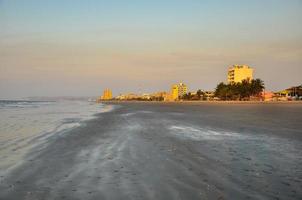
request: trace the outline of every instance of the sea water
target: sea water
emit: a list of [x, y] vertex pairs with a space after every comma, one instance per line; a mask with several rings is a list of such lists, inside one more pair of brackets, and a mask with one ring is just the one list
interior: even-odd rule
[[81, 125], [85, 121], [94, 118], [96, 113], [102, 112], [106, 112], [110, 107], [100, 104], [96, 104], [95, 102], [81, 101], [70, 101], [66, 100], [54, 101], [0, 101], [0, 172], [13, 166], [22, 161], [22, 157], [33, 147], [39, 144], [47, 142], [47, 138], [63, 132]]

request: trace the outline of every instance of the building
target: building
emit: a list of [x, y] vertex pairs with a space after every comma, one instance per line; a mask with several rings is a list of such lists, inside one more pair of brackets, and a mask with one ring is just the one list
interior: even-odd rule
[[265, 101], [273, 101], [275, 94], [271, 91], [263, 91], [261, 94], [261, 96], [264, 102]]
[[302, 85], [298, 86], [294, 86], [281, 91], [275, 93], [275, 96], [278, 97], [278, 100], [297, 100], [302, 99]]
[[297, 98], [302, 96], [302, 85], [298, 86], [294, 86], [287, 89], [286, 90], [288, 94], [288, 96], [292, 97], [296, 97]]
[[126, 94], [121, 94], [118, 96], [114, 98], [117, 100], [126, 100], [124, 101], [137, 100], [142, 99], [142, 96], [132, 93], [128, 93]]
[[161, 92], [156, 92], [151, 95], [151, 99], [154, 101], [162, 101], [167, 100], [167, 99], [169, 95], [168, 93], [164, 91], [159, 91]]
[[204, 91], [204, 96], [205, 100], [213, 100], [214, 98], [214, 91]]
[[244, 80], [248, 80], [249, 81], [253, 79], [253, 69], [250, 67], [246, 65], [232, 65], [234, 66], [230, 66], [228, 70], [228, 83], [232, 84], [236, 83], [241, 82]]
[[112, 99], [112, 91], [110, 89], [106, 89], [103, 91], [103, 95], [101, 96], [101, 100], [108, 100]]
[[139, 97], [143, 100], [151, 100], [152, 99], [152, 95], [148, 94], [149, 93], [145, 93], [143, 94]]
[[177, 84], [172, 85], [171, 92], [171, 98], [173, 101], [177, 100], [185, 94], [187, 93], [187, 86], [185, 84], [181, 83]]
[[125, 95], [121, 94], [117, 96], [113, 99], [118, 100], [125, 100], [126, 99]]
[[166, 92], [163, 96], [163, 100], [166, 101], [172, 101], [172, 100], [171, 96], [172, 98], [171, 94], [167, 92], [167, 94]]

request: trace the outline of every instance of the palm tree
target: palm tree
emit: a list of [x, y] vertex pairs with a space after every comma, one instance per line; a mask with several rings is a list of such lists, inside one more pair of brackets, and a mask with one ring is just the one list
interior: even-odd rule
[[214, 94], [215, 96], [221, 98], [219, 99], [227, 100], [228, 96], [229, 91], [230, 93], [230, 88], [229, 86], [231, 85], [227, 85], [222, 82], [218, 84], [215, 90]]
[[244, 100], [248, 99], [252, 96], [257, 96], [263, 91], [264, 87], [264, 82], [260, 79], [254, 79], [249, 82], [248, 80], [243, 80], [242, 82], [238, 83], [229, 84], [225, 84], [222, 82], [218, 84], [215, 90], [215, 96], [218, 97], [223, 100], [229, 100], [227, 99], [236, 100]]
[[205, 94], [202, 90], [198, 89], [200, 90], [197, 90], [196, 94], [197, 94], [199, 100], [200, 100], [202, 96], [203, 98]]
[[265, 88], [264, 83], [261, 79], [252, 79], [250, 85], [251, 83], [250, 91], [251, 89], [251, 95], [256, 96], [258, 96], [264, 89]]

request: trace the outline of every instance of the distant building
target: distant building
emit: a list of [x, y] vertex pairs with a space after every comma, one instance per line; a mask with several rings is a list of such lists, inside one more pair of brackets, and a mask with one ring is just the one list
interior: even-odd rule
[[273, 99], [275, 95], [272, 91], [263, 91], [261, 94], [261, 96], [264, 102], [265, 101], [273, 101]]
[[145, 94], [142, 94], [140, 98], [143, 100], [149, 100], [153, 97], [149, 94], [147, 93], [143, 93]]
[[275, 93], [275, 96], [278, 97], [278, 100], [295, 100], [302, 99], [302, 85], [298, 86], [294, 86], [289, 88]]
[[302, 85], [298, 86], [294, 86], [290, 88], [286, 89], [286, 90], [288, 94], [288, 96], [293, 97], [301, 97], [302, 95]]
[[101, 100], [108, 100], [112, 99], [112, 91], [110, 89], [106, 89], [103, 91], [103, 95], [101, 96]]
[[169, 98], [169, 94], [167, 92], [163, 91], [158, 91], [160, 92], [156, 92], [151, 95], [151, 99], [155, 101], [161, 101], [168, 100]]
[[177, 84], [174, 84], [171, 89], [171, 100], [176, 101], [174, 100], [179, 100], [179, 97], [181, 97], [185, 94], [187, 93], [187, 86], [185, 84], [181, 83]]
[[204, 94], [205, 100], [213, 100], [214, 96], [214, 91], [204, 91]]
[[139, 95], [132, 93], [127, 93], [129, 94], [125, 94], [125, 99], [128, 100], [133, 100], [139, 97], [137, 96]]
[[172, 98], [170, 97], [172, 97], [170, 93], [165, 93], [163, 96], [163, 100], [166, 101], [172, 101]]
[[121, 94], [117, 96], [116, 95], [115, 100], [125, 100], [125, 95]]
[[228, 83], [232, 84], [235, 83], [242, 82], [243, 80], [247, 80], [249, 81], [253, 79], [253, 69], [250, 67], [246, 65], [234, 65], [230, 67], [229, 66], [228, 73]]
[[152, 94], [152, 96], [158, 98], [162, 98], [166, 96], [167, 94], [167, 92], [163, 91], [158, 91], [160, 92], [156, 92]]

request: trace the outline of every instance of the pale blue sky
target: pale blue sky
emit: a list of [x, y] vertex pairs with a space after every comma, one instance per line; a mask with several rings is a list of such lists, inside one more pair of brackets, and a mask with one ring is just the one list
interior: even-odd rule
[[147, 1], [141, 0], [99, 1], [53, 0], [49, 1], [29, 0], [0, 0], [0, 98], [15, 98], [27, 96], [90, 95], [99, 95], [105, 87], [113, 88], [114, 94], [133, 91], [148, 92], [160, 90], [169, 90], [171, 84], [180, 81], [186, 82], [193, 91], [198, 88], [213, 90], [218, 82], [225, 81], [227, 67], [231, 64], [247, 64], [255, 68], [255, 77], [263, 79], [268, 90], [277, 90], [302, 83], [302, 25], [302, 0], [262, 0], [221, 1], [186, 0]]

